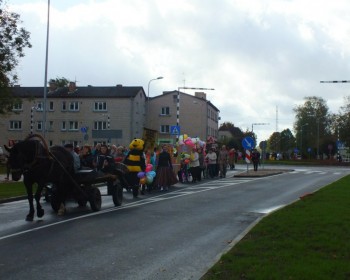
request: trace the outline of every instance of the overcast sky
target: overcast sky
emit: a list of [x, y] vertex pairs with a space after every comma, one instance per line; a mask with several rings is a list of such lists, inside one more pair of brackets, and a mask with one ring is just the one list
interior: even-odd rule
[[[303, 98], [307, 96], [318, 96], [326, 99], [330, 112], [337, 113], [350, 91], [350, 84], [323, 84], [321, 80], [350, 80], [349, 66], [350, 38], [350, 1], [294, 0], [106, 0], [51, 0], [48, 72], [48, 78], [64, 77], [77, 82], [77, 86], [113, 86], [117, 84], [128, 86], [143, 86], [147, 95], [148, 81], [162, 75], [164, 79], [150, 82], [150, 96], [160, 95], [163, 91], [176, 90], [182, 86], [216, 88], [207, 92], [207, 98], [220, 110], [221, 122], [231, 122], [242, 130], [251, 129], [253, 123], [266, 123], [270, 125], [253, 125], [259, 141], [265, 140], [274, 132], [289, 128], [293, 131], [294, 116], [293, 107], [303, 104]], [[44, 86], [47, 10], [48, 0], [6, 0], [12, 10], [20, 14], [24, 26], [31, 34], [32, 48], [25, 51], [26, 55], [21, 61], [18, 71], [20, 86]], [[187, 93], [194, 94], [192, 90], [182, 90]], [[184, 132], [191, 136], [191, 132]]]

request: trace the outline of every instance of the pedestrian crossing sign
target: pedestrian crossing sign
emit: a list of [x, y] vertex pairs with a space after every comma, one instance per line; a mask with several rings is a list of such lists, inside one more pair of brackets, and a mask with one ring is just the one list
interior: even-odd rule
[[171, 135], [180, 135], [180, 126], [171, 126], [170, 133], [171, 131]]

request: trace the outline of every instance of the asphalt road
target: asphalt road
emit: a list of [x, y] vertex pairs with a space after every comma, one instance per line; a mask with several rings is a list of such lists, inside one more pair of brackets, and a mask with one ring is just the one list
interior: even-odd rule
[[[110, 197], [103, 197], [102, 211], [93, 212], [88, 208], [79, 208], [74, 204], [70, 204], [67, 215], [62, 218], [55, 216], [49, 205], [44, 203], [46, 214], [43, 219], [37, 219], [33, 222], [24, 222], [28, 209], [26, 200], [0, 204], [0, 275], [2, 279], [192, 279], [198, 279], [217, 261], [219, 257], [241, 239], [248, 230], [267, 214], [299, 199], [303, 194], [314, 191], [350, 173], [347, 168], [334, 167], [330, 168], [317, 167], [313, 168], [295, 167], [294, 171], [275, 176], [251, 178], [234, 178], [231, 171], [225, 179], [213, 180], [205, 180], [201, 183], [177, 186], [165, 193], [160, 192], [135, 199], [129, 193], [125, 193], [125, 200], [122, 207], [114, 208]], [[240, 165], [240, 173], [246, 168]]]

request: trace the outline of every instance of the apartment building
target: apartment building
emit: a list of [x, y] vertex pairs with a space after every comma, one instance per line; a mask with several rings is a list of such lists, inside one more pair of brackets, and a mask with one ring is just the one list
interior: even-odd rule
[[[12, 113], [2, 116], [0, 122], [0, 132], [2, 136], [2, 145], [11, 140], [22, 140], [30, 133], [44, 134], [49, 146], [70, 143], [81, 146], [87, 143], [93, 145], [99, 142], [123, 145], [128, 145], [133, 138], [142, 138], [145, 122], [146, 94], [141, 86], [125, 86], [119, 85], [111, 87], [96, 87], [92, 86], [78, 87], [72, 82], [68, 88], [58, 88], [51, 83], [45, 98], [43, 87], [15, 87], [11, 88], [13, 95], [21, 99], [22, 103], [13, 107]], [[44, 117], [44, 102], [46, 105], [46, 112]], [[46, 122], [46, 128], [44, 132], [44, 118]]]
[[197, 92], [193, 95], [181, 92], [182, 91], [166, 91], [162, 94], [149, 99], [149, 104], [147, 120], [147, 126], [152, 129], [158, 131], [158, 143], [176, 143], [177, 136], [172, 133], [171, 129], [173, 126], [177, 126], [177, 121], [179, 121], [178, 125], [180, 128], [180, 134], [186, 134], [190, 137], [198, 137], [202, 140], [206, 141], [209, 138], [218, 138], [219, 116], [219, 110], [211, 102], [206, 99], [206, 94], [203, 92]]

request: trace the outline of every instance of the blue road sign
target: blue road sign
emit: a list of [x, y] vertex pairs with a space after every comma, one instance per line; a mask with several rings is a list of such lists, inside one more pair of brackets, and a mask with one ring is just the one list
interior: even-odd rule
[[81, 132], [83, 133], [87, 133], [87, 127], [81, 127]]
[[341, 141], [337, 140], [336, 143], [336, 145], [338, 149], [343, 147], [344, 145]]
[[248, 150], [251, 149], [255, 148], [255, 142], [253, 138], [249, 136], [245, 137], [242, 141], [242, 146], [246, 149]]
[[180, 126], [172, 126], [171, 125], [170, 130], [171, 135], [180, 135]]

